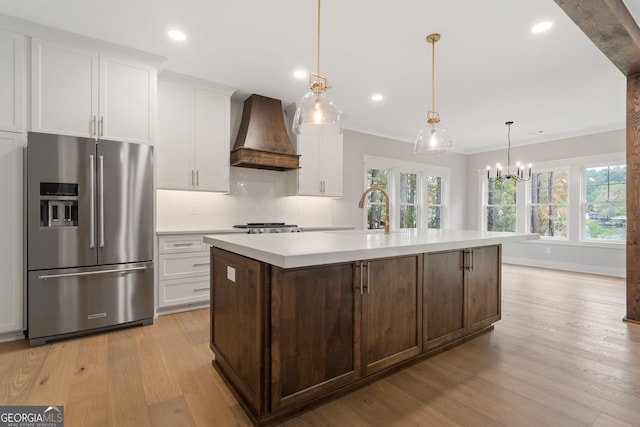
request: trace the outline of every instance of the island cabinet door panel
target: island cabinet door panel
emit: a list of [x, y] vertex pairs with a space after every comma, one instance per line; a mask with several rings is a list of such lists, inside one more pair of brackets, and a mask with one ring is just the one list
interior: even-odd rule
[[364, 261], [360, 267], [361, 281], [363, 286], [361, 299], [362, 321], [361, 331], [362, 335], [361, 347], [362, 366], [366, 375], [385, 369], [401, 361], [406, 360], [418, 355], [422, 352], [422, 254], [410, 256]]
[[480, 329], [501, 319], [501, 245], [490, 246], [471, 249], [470, 256], [470, 266], [468, 274], [469, 278], [469, 305], [468, 309], [469, 317], [469, 328], [472, 330]]
[[465, 334], [466, 325], [465, 310], [466, 306], [465, 265], [465, 252], [457, 250], [446, 252], [425, 254], [424, 267], [424, 322], [423, 326], [424, 338], [424, 349], [428, 350], [459, 338]]
[[271, 310], [271, 339], [272, 411], [276, 411], [305, 402], [314, 397], [323, 395], [355, 380], [354, 333], [356, 320], [354, 308], [354, 263], [344, 263], [304, 268], [288, 269], [272, 267]]
[[261, 414], [264, 410], [263, 406], [265, 389], [265, 384], [263, 368], [264, 364], [264, 312], [265, 264], [215, 248], [211, 252], [212, 273], [211, 278], [211, 347], [215, 355], [215, 363], [245, 401], [254, 414]]

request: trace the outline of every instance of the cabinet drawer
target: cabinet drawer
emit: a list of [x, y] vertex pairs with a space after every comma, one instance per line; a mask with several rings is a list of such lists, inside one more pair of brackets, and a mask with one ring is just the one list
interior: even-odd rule
[[202, 255], [187, 253], [185, 254], [172, 254], [159, 256], [159, 280], [175, 279], [204, 276], [209, 276], [210, 260], [208, 253], [202, 253]]
[[166, 254], [188, 252], [195, 252], [208, 251], [209, 245], [205, 244], [202, 239], [202, 235], [198, 234], [192, 235], [183, 235], [161, 236], [159, 238], [159, 254]]
[[195, 279], [181, 279], [162, 281], [160, 282], [159, 303], [159, 307], [164, 307], [196, 303], [209, 301], [210, 293], [210, 285], [209, 276]]

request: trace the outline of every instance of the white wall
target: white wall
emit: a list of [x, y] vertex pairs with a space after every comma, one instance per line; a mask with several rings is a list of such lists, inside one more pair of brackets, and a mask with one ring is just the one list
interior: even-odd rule
[[[451, 196], [451, 214], [449, 228], [465, 228], [464, 212], [466, 208], [465, 193], [459, 189], [464, 188], [466, 177], [466, 156], [450, 153], [441, 156], [413, 155], [413, 144], [347, 130], [344, 133], [343, 198], [308, 197], [294, 196], [296, 182], [295, 171], [282, 172], [231, 167], [230, 194], [202, 192], [157, 190], [157, 230], [188, 229], [207, 230], [225, 228], [248, 222], [265, 221], [282, 221], [303, 226], [345, 225], [362, 228], [362, 210], [356, 206], [363, 189], [363, 154], [448, 167], [452, 169]], [[231, 133], [230, 150], [235, 141], [242, 113], [244, 94], [232, 96], [231, 111]]]
[[[231, 190], [229, 194], [199, 192], [157, 191], [157, 226], [159, 230], [176, 229], [217, 229], [254, 221], [283, 221], [304, 226], [345, 225], [362, 228], [363, 212], [356, 206], [363, 189], [363, 155], [369, 155], [451, 168], [450, 197], [450, 221], [447, 228], [481, 229], [479, 179], [477, 171], [486, 168], [487, 164], [504, 163], [506, 159], [506, 149], [469, 155], [450, 153], [441, 156], [413, 155], [412, 144], [382, 137], [346, 130], [344, 134], [344, 166], [343, 198], [329, 198], [292, 196], [295, 185], [295, 171], [281, 172], [231, 167]], [[541, 241], [504, 245], [504, 259], [508, 262], [618, 276], [625, 276], [625, 245], [614, 247], [590, 246], [583, 244]], [[614, 131], [512, 148], [512, 159], [535, 163], [586, 156], [601, 156], [625, 150], [625, 130]], [[232, 99], [231, 121], [232, 125], [232, 138], [230, 148], [235, 140], [242, 110], [242, 100]]]
[[363, 220], [362, 210], [357, 207], [363, 188], [364, 171], [363, 156], [369, 155], [451, 168], [450, 199], [450, 221], [446, 228], [465, 228], [465, 221], [464, 214], [466, 207], [465, 192], [459, 190], [465, 187], [467, 169], [465, 155], [450, 153], [438, 156], [432, 156], [425, 154], [417, 155], [413, 154], [413, 145], [408, 143], [363, 133], [346, 130], [344, 134], [344, 198], [334, 201], [334, 217], [338, 224], [355, 224], [358, 228], [362, 228]]
[[[612, 275], [622, 277], [626, 276], [625, 261], [625, 245], [591, 245], [573, 240], [571, 242], [543, 241], [516, 243], [504, 245], [503, 254], [505, 262], [600, 274]], [[625, 130], [613, 131], [524, 146], [512, 147], [511, 158], [515, 161], [531, 162], [535, 171], [535, 164], [564, 159], [571, 159], [590, 156], [594, 159], [610, 157], [611, 153], [624, 153], [626, 142]], [[486, 169], [486, 165], [493, 165], [497, 162], [506, 164], [507, 148], [502, 150], [469, 155], [467, 159], [469, 171], [466, 184], [468, 209], [466, 221], [470, 229], [481, 229], [480, 217], [481, 200], [479, 179], [487, 179], [485, 174], [478, 175], [477, 171]]]

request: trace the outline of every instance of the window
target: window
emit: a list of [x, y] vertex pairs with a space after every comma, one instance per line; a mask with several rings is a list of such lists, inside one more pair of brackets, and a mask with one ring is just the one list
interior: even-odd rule
[[590, 167], [584, 169], [584, 181], [583, 216], [584, 220], [583, 239], [587, 240], [610, 241], [626, 241], [626, 165], [617, 165]]
[[[443, 228], [447, 221], [447, 185], [450, 169], [442, 167], [393, 159], [364, 155], [365, 173], [364, 190], [374, 185], [380, 186], [388, 192], [390, 208], [389, 216], [391, 229]], [[366, 210], [363, 214], [363, 221], [366, 229], [380, 229], [385, 228], [380, 223], [385, 218], [385, 199], [381, 192], [377, 191], [367, 193], [366, 202]]]
[[427, 228], [442, 228], [443, 203], [442, 196], [442, 177], [438, 176], [429, 176], [426, 178], [427, 196]]
[[411, 228], [417, 228], [418, 203], [417, 198], [417, 173], [400, 173], [400, 229]]
[[489, 181], [487, 186], [486, 227], [486, 231], [499, 231], [516, 232], [516, 182], [510, 178], [504, 181]]
[[530, 231], [534, 233], [539, 233], [542, 237], [551, 238], [561, 238], [566, 239], [568, 236], [568, 196], [569, 192], [568, 179], [568, 170], [564, 169], [558, 169], [533, 173], [530, 182]]
[[[385, 212], [385, 199], [382, 193], [378, 191], [372, 191], [367, 194], [367, 229], [381, 229], [385, 227], [380, 222], [384, 220]], [[389, 171], [385, 169], [367, 169], [367, 188], [374, 185], [379, 186], [389, 191]]]

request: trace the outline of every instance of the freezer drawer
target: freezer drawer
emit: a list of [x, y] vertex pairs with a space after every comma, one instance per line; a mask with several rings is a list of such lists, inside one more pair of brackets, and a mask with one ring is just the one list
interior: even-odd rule
[[28, 275], [28, 335], [32, 345], [43, 344], [61, 335], [82, 334], [98, 329], [128, 324], [132, 322], [152, 323], [154, 282], [153, 262], [115, 265], [81, 269], [67, 269], [32, 271]]

